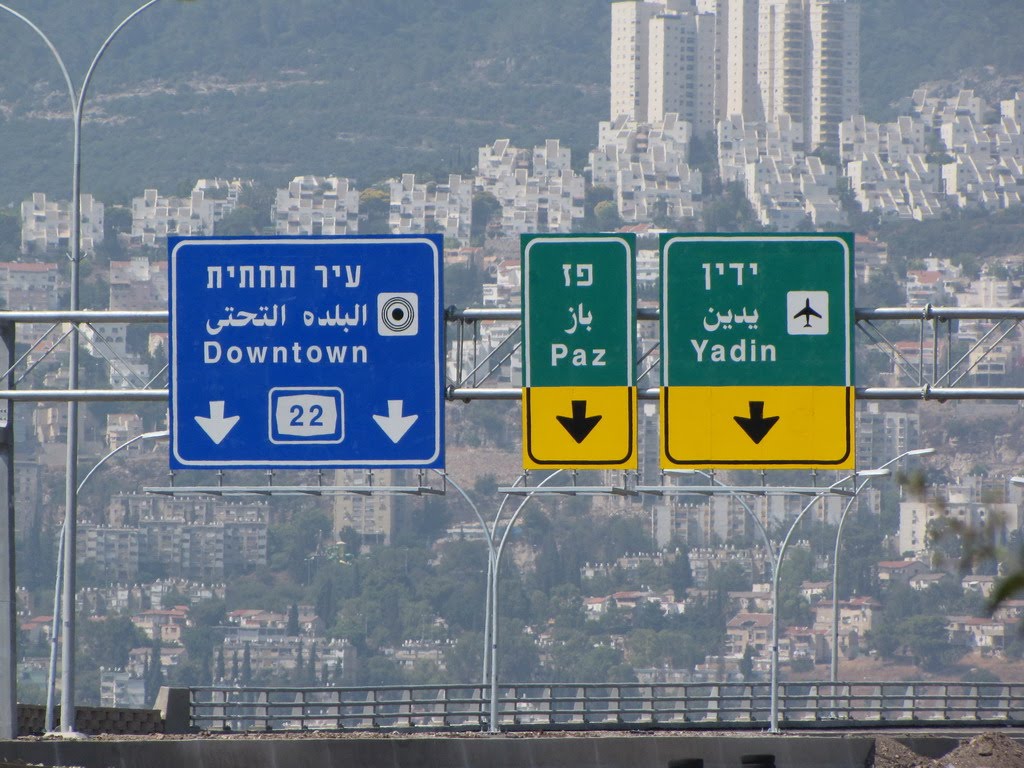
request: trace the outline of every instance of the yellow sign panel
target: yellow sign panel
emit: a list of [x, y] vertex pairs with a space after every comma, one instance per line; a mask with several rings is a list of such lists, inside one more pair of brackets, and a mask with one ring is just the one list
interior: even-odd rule
[[635, 387], [596, 386], [582, 387], [531, 387], [523, 389], [523, 466], [528, 469], [551, 468], [590, 469], [622, 468], [634, 470], [637, 466], [637, 437], [636, 433], [637, 409]]
[[854, 388], [839, 386], [775, 386], [719, 387], [663, 387], [661, 391], [661, 467], [762, 469], [767, 468], [822, 468], [851, 469], [855, 468], [854, 437]]

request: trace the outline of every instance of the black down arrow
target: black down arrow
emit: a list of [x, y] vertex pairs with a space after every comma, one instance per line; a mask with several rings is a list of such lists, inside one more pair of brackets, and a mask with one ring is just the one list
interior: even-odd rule
[[602, 418], [600, 415], [586, 416], [587, 400], [572, 400], [571, 404], [572, 408], [572, 416], [555, 416], [569, 434], [578, 444], [583, 442]]
[[778, 421], [780, 416], [764, 417], [764, 401], [749, 401], [749, 417], [735, 416], [734, 419], [755, 444], [759, 444]]

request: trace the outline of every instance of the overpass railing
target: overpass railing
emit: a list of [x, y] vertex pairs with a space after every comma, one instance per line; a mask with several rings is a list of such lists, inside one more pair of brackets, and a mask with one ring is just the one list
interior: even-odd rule
[[[222, 687], [189, 688], [191, 728], [202, 731], [375, 730], [476, 730], [488, 727], [489, 687], [448, 685], [440, 686], [389, 686], [372, 688]], [[729, 683], [633, 684], [528, 684], [499, 686], [498, 726], [505, 730], [552, 730], [676, 728], [762, 729], [770, 720], [769, 683]], [[1024, 683], [928, 682], [860, 682], [850, 683], [786, 682], [780, 684], [780, 723], [790, 729], [906, 726], [1024, 724]]]

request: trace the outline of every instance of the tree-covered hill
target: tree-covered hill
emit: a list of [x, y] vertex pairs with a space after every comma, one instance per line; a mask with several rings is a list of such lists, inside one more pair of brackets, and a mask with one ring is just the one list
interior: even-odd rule
[[[84, 137], [84, 187], [107, 201], [123, 201], [154, 185], [171, 192], [201, 176], [243, 176], [279, 183], [304, 172], [351, 175], [362, 187], [404, 171], [442, 175], [472, 168], [478, 146], [506, 136], [524, 147], [553, 136], [573, 148], [579, 165], [596, 139], [596, 122], [607, 117], [610, 13], [607, 0], [416, 0], [162, 0], [128, 26], [101, 61], [92, 85]], [[863, 0], [862, 93], [867, 114], [886, 118], [889, 107], [922, 81], [955, 77], [962, 68], [992, 65], [1005, 72], [1024, 72], [1024, 50], [1017, 43], [1024, 28], [1024, 5], [1015, 0], [940, 0]], [[67, 99], [59, 72], [41, 41], [21, 21], [0, 12], [0, 203], [18, 203], [34, 190], [67, 197], [71, 163]], [[106, 34], [139, 3], [135, 0], [7, 0], [31, 18], [55, 41], [77, 83]]]
[[[596, 121], [607, 109], [609, 15], [605, 3], [588, 0], [517, 0], [516, 4], [482, 0], [400, 2], [396, 0], [202, 0], [190, 3], [165, 0], [146, 12], [113, 43], [96, 72], [84, 136], [84, 187], [108, 199], [127, 198], [151, 184], [173, 191], [180, 183], [205, 175], [250, 176], [276, 181], [305, 173], [338, 173], [356, 177], [361, 186], [404, 171], [443, 173], [470, 169], [479, 145], [507, 135], [527, 144], [553, 135], [584, 149], [596, 140]], [[57, 194], [67, 187], [70, 167], [69, 128], [59, 72], [40, 41], [16, 19], [0, 18], [0, 139], [4, 148], [0, 169], [0, 201], [18, 201], [34, 188]], [[105, 34], [136, 4], [119, 0], [24, 0], [14, 3], [49, 33], [78, 79]]]

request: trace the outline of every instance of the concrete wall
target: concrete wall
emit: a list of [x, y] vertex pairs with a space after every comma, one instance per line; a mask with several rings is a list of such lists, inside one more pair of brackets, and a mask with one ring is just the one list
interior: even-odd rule
[[0, 760], [60, 766], [144, 768], [275, 768], [282, 765], [291, 768], [446, 768], [630, 768], [666, 768], [692, 758], [704, 759], [703, 768], [740, 768], [744, 755], [774, 755], [777, 768], [864, 768], [872, 750], [874, 738], [856, 736], [752, 736], [563, 734], [556, 736], [511, 735], [494, 737], [473, 734], [461, 737], [355, 737], [320, 738], [251, 736], [149, 740], [113, 741], [0, 741]]

